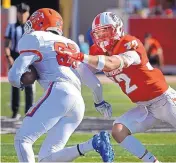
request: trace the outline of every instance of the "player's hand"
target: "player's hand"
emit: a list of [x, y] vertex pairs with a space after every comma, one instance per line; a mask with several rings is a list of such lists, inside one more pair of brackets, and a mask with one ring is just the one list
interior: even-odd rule
[[96, 104], [94, 103], [96, 110], [106, 118], [111, 118], [112, 114], [112, 108], [110, 104], [104, 101], [100, 102], [102, 103]]
[[75, 60], [82, 62], [84, 59], [84, 54], [80, 52], [76, 53], [73, 53], [64, 48], [63, 48], [59, 50], [59, 54], [63, 56], [66, 55], [70, 57]]
[[78, 67], [79, 63], [80, 62], [68, 56], [69, 60], [68, 58], [68, 63], [70, 63], [72, 68], [75, 69]]

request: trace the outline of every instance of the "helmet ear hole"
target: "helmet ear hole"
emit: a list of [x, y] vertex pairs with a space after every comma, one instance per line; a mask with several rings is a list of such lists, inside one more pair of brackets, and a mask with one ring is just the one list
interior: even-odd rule
[[42, 26], [43, 24], [43, 22], [39, 22], [41, 23], [38, 25]]

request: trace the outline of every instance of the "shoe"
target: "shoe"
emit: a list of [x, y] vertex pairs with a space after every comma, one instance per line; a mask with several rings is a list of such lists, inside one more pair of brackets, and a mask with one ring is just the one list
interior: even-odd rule
[[19, 120], [21, 116], [20, 114], [14, 113], [13, 114], [11, 118], [15, 120]]
[[114, 152], [112, 146], [110, 142], [110, 134], [108, 132], [104, 131], [100, 132], [99, 134], [95, 135], [94, 136], [92, 141], [92, 145], [96, 152], [98, 152], [101, 156], [103, 161], [106, 162], [113, 162], [114, 158]]

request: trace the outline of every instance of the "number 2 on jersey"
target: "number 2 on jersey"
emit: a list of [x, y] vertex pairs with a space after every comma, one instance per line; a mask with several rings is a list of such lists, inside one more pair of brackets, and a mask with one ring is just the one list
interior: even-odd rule
[[55, 42], [54, 45], [54, 50], [55, 50], [57, 54], [56, 56], [58, 64], [61, 65], [69, 67], [72, 65], [73, 61], [72, 59], [65, 55], [65, 56], [60, 54], [60, 52], [59, 54], [60, 50], [64, 49], [66, 51], [73, 52], [71, 53], [76, 53], [77, 51], [77, 49], [75, 45], [70, 43], [64, 44], [66, 43], [60, 42]]
[[123, 73], [118, 75], [114, 78], [119, 82], [120, 82], [124, 81], [125, 83], [125, 92], [128, 94], [132, 92], [137, 89], [137, 86], [135, 85], [130, 86], [131, 79], [125, 74], [123, 74]]

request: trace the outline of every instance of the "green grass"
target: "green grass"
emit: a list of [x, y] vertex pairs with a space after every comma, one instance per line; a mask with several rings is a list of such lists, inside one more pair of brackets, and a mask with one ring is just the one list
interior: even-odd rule
[[[176, 134], [174, 133], [158, 133], [160, 134], [155, 133], [155, 134], [146, 133], [144, 134], [136, 134], [135, 137], [139, 139], [144, 143], [148, 150], [152, 152], [160, 161], [165, 162], [174, 162], [176, 159]], [[2, 162], [16, 162], [18, 161], [16, 155], [13, 144], [14, 135], [10, 134], [5, 134], [7, 135], [1, 135], [1, 156]], [[112, 140], [113, 147], [115, 151], [115, 161], [118, 162], [135, 162], [140, 161], [125, 150], [120, 147], [116, 144], [114, 140]], [[80, 134], [76, 133], [71, 136], [71, 137], [67, 144], [67, 146], [75, 145], [81, 142], [83, 142], [87, 140], [92, 137], [92, 134]], [[81, 157], [76, 159], [75, 161], [78, 162], [101, 162], [101, 160], [97, 152], [92, 151], [92, 152], [87, 153], [85, 157]], [[33, 147], [35, 155], [37, 155], [40, 148], [40, 146], [45, 136], [43, 136], [37, 141], [36, 142]]]
[[[157, 158], [163, 162], [172, 162], [176, 161], [176, 133], [162, 133], [156, 134], [158, 133], [152, 134], [146, 133], [144, 134], [136, 134], [135, 136], [141, 140], [146, 145], [147, 149], [157, 156]], [[128, 110], [135, 105], [130, 102], [130, 101], [120, 90], [115, 84], [104, 84], [103, 86], [104, 92], [104, 96], [105, 100], [112, 104], [113, 110], [113, 117], [119, 116]], [[1, 135], [1, 162], [17, 162], [17, 159], [13, 144], [13, 139], [14, 135], [10, 134]], [[10, 87], [9, 83], [1, 83], [1, 115], [6, 116], [11, 116], [10, 101]], [[87, 87], [83, 87], [82, 91], [86, 106], [85, 116], [92, 116], [97, 117], [102, 116], [96, 112], [93, 104], [92, 95], [90, 91]], [[140, 161], [126, 151], [120, 147], [113, 141], [112, 141], [116, 156], [115, 159], [116, 162], [135, 162]], [[91, 138], [92, 134], [73, 134], [67, 145], [68, 146], [76, 144], [87, 140]], [[99, 156], [96, 152], [91, 152], [85, 155], [87, 156], [76, 159], [76, 162], [100, 162], [101, 160]], [[34, 145], [34, 151], [37, 156], [38, 151], [44, 138], [43, 135]], [[20, 114], [24, 115], [24, 101], [23, 92], [21, 92], [21, 99]], [[37, 84], [36, 100], [42, 95], [43, 91], [41, 87]], [[171, 84], [172, 87], [176, 89], [176, 84]]]
[[[127, 111], [134, 106], [135, 106], [127, 97], [126, 95], [122, 93], [122, 92], [118, 87], [117, 85], [113, 84], [105, 84], [103, 85], [104, 99], [107, 101], [112, 105], [113, 111], [113, 117], [116, 117], [123, 114], [123, 113]], [[1, 115], [4, 116], [11, 116], [10, 99], [10, 94], [11, 88], [9, 83], [1, 83], [1, 93], [2, 91], [1, 100]], [[85, 116], [89, 116], [100, 117], [101, 115], [97, 112], [96, 112], [93, 104], [93, 100], [91, 91], [86, 87], [83, 87], [82, 92], [83, 96], [86, 106]], [[24, 115], [24, 93], [25, 92], [21, 91], [21, 99], [20, 114], [23, 115]], [[40, 98], [43, 92], [42, 88], [37, 84], [36, 89], [36, 100]], [[171, 84], [172, 87], [176, 89], [176, 82], [175, 84]]]
[[[126, 111], [133, 106], [134, 106], [126, 96], [121, 91], [115, 84], [105, 84], [104, 86], [103, 84], [104, 93], [105, 91], [104, 96], [105, 100], [111, 103], [113, 107], [114, 111], [113, 116], [117, 116], [120, 115]], [[2, 91], [1, 102], [2, 100], [2, 106], [1, 115], [4, 116], [9, 116], [11, 115], [10, 100], [9, 102], [10, 96], [10, 92], [11, 87], [10, 87], [9, 83], [2, 83], [1, 87]], [[87, 87], [83, 87], [82, 91], [84, 99], [86, 106], [85, 116], [93, 116], [98, 117], [96, 116], [101, 116], [100, 114], [96, 112], [93, 103], [93, 99], [91, 91]], [[21, 91], [21, 99], [20, 114], [24, 115], [24, 93], [25, 92]], [[42, 95], [43, 91], [41, 87], [37, 84], [36, 90], [36, 101]]]

